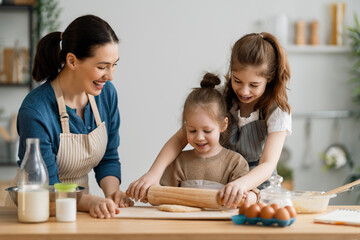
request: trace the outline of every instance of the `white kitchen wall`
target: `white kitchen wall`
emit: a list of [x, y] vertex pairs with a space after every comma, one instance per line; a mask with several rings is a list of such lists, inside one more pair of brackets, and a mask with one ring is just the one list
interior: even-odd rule
[[[76, 17], [86, 14], [95, 14], [107, 20], [121, 39], [119, 51], [120, 59], [113, 82], [118, 91], [121, 120], [120, 136], [121, 142], [119, 150], [122, 166], [122, 190], [148, 170], [163, 145], [179, 129], [183, 102], [192, 87], [197, 87], [204, 72], [211, 71], [222, 75], [226, 73], [231, 46], [235, 41], [246, 33], [264, 31], [274, 32], [274, 23], [277, 15], [286, 14], [289, 21], [289, 43], [293, 43], [293, 32], [294, 21], [301, 19], [309, 22], [316, 19], [320, 22], [319, 36], [321, 45], [328, 43], [331, 29], [330, 0], [299, 0], [295, 1], [279, 0], [268, 1], [264, 0], [116, 0], [91, 1], [87, 0], [60, 0], [60, 5], [63, 9], [61, 16], [61, 32]], [[289, 87], [289, 97], [294, 116], [292, 136], [288, 137], [285, 144], [291, 153], [289, 165], [295, 169], [295, 190], [328, 190], [342, 185], [349, 171], [346, 167], [339, 170], [324, 172], [319, 153], [332, 143], [333, 119], [312, 119], [311, 149], [305, 149], [305, 119], [295, 117], [297, 113], [330, 110], [359, 110], [351, 101], [351, 87], [348, 82], [348, 71], [352, 63], [348, 52], [334, 53], [309, 53], [288, 51], [292, 75]], [[360, 125], [352, 119], [340, 119], [341, 131], [339, 141], [347, 147], [355, 160], [360, 161], [359, 142]], [[360, 0], [346, 0], [346, 8], [345, 25], [353, 25], [353, 12], [360, 14]], [[332, 203], [351, 204], [355, 202], [357, 193], [339, 195]], [[101, 195], [101, 191], [92, 177], [91, 189], [93, 193]], [[310, 168], [302, 167], [305, 151], [310, 153], [306, 159], [312, 164]]]

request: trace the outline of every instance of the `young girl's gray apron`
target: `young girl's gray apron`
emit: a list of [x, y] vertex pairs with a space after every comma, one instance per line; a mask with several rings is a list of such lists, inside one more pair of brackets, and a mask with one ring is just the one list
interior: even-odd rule
[[[224, 146], [227, 148], [237, 152], [241, 154], [247, 161], [249, 165], [250, 170], [257, 166], [261, 157], [267, 136], [268, 135], [266, 121], [263, 119], [256, 120], [246, 124], [240, 127], [238, 124], [239, 120], [238, 113], [238, 107], [235, 103], [230, 110], [231, 124], [229, 134], [229, 142]], [[270, 185], [269, 181], [264, 182], [256, 188], [260, 189], [260, 190]], [[272, 175], [276, 175], [277, 171], [275, 169]]]
[[[60, 133], [60, 143], [57, 155], [58, 172], [60, 181], [66, 183], [76, 183], [80, 186], [88, 188], [88, 174], [91, 170], [93, 168], [98, 165], [105, 153], [107, 145], [107, 132], [105, 122], [101, 122], [101, 120], [95, 100], [94, 96], [88, 94], [89, 101], [93, 112], [97, 128], [88, 134], [74, 134], [70, 133], [69, 124], [69, 117], [66, 110], [66, 106], [63, 97], [63, 95], [57, 78], [51, 84], [54, 90], [59, 110], [60, 121], [61, 123], [62, 133]], [[19, 167], [11, 185], [16, 187], [19, 173]], [[5, 201], [5, 205], [13, 205], [11, 198], [8, 195]]]
[[180, 182], [180, 187], [197, 188], [203, 189], [207, 189], [220, 190], [224, 185], [220, 183], [212, 181], [206, 180], [185, 180]]

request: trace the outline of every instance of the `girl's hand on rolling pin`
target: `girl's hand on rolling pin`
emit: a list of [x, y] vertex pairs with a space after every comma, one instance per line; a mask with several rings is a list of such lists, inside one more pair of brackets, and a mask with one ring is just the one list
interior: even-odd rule
[[235, 181], [233, 181], [224, 186], [220, 191], [220, 198], [223, 199], [223, 206], [227, 207], [228, 208], [237, 208], [242, 199], [247, 197], [247, 193], [246, 189], [242, 188], [242, 186], [235, 183]]
[[134, 205], [134, 202], [128, 197], [127, 197], [125, 193], [120, 190], [118, 190], [116, 191], [108, 197], [108, 198], [113, 200], [116, 205], [117, 206], [121, 208], [126, 207], [130, 207]]
[[146, 172], [142, 177], [135, 181], [131, 183], [126, 191], [126, 195], [129, 196], [136, 201], [140, 200], [142, 202], [147, 203], [147, 199], [146, 197], [147, 191], [149, 187], [155, 185], [159, 185], [160, 180], [161, 179], [155, 175], [157, 174], [153, 174], [149, 172]]
[[247, 193], [247, 197], [245, 199], [244, 203], [248, 203], [250, 205], [256, 203], [257, 203], [257, 195], [252, 191], [248, 191]]
[[103, 198], [96, 196], [91, 196], [90, 203], [90, 208], [89, 212], [92, 217], [97, 218], [102, 218], [109, 219], [119, 213], [120, 213], [120, 211], [117, 207], [113, 200], [108, 198]]

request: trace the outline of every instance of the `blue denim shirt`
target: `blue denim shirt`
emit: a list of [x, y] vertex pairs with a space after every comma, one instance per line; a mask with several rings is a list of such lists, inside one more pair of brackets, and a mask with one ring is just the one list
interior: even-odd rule
[[[49, 174], [49, 184], [52, 185], [55, 183], [60, 182], [58, 174], [58, 167], [56, 162], [58, 149], [59, 149], [61, 128], [59, 117], [58, 108], [54, 92], [49, 81], [36, 88], [29, 93], [24, 100], [18, 112], [17, 125], [17, 130], [20, 137], [18, 155], [19, 159], [18, 163], [19, 167], [26, 151], [26, 138], [40, 138], [40, 149]], [[95, 97], [95, 99], [99, 112], [102, 121], [105, 121], [108, 137], [108, 142], [106, 151], [98, 166], [94, 167], [95, 176], [98, 184], [102, 178], [108, 176], [117, 176], [121, 181], [121, 167], [119, 159], [118, 150], [120, 142], [119, 130], [120, 122], [120, 116], [118, 108], [118, 101], [116, 89], [111, 82], [107, 82], [103, 88], [100, 95]], [[84, 110], [84, 121], [76, 114], [76, 109], [72, 109], [66, 106], [69, 119], [70, 132], [76, 134], [88, 134], [97, 127], [89, 101]]]

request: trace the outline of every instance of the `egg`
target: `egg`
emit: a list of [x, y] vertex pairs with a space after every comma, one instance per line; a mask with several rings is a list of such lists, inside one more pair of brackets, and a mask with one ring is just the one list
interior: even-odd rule
[[279, 208], [277, 212], [276, 213], [275, 217], [277, 220], [281, 220], [285, 221], [290, 220], [290, 215], [287, 209], [285, 208]]
[[287, 205], [289, 206], [285, 206], [285, 207], [288, 211], [290, 215], [291, 218], [295, 218], [296, 216], [296, 211], [294, 207]]
[[275, 210], [270, 206], [264, 206], [261, 210], [260, 214], [260, 218], [265, 219], [270, 219], [274, 218], [275, 214]]
[[265, 206], [264, 203], [258, 203], [258, 205], [260, 206], [260, 210], [261, 209]]
[[259, 215], [260, 214], [260, 210], [261, 210], [259, 205], [257, 204], [253, 204], [245, 210], [245, 216], [248, 218], [257, 218]]
[[274, 210], [275, 212], [276, 213], [279, 207], [278, 204], [274, 203], [270, 205]]
[[240, 206], [239, 211], [239, 215], [245, 215], [245, 213], [246, 209], [251, 205], [248, 203], [244, 203]]

